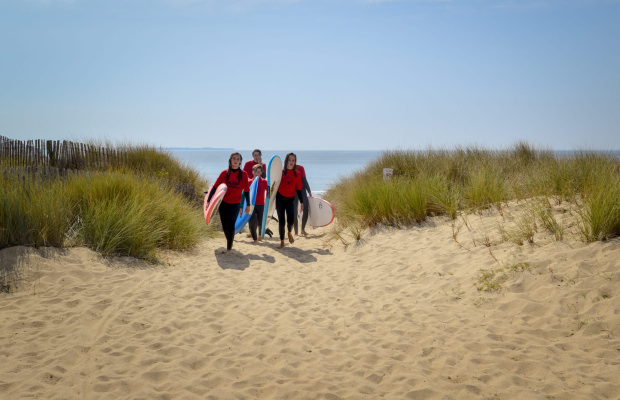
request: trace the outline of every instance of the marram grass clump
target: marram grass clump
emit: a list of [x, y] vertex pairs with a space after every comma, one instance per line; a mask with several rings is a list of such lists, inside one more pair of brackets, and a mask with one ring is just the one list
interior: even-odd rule
[[[491, 207], [501, 211], [508, 201], [541, 198], [557, 205], [566, 200], [581, 205], [582, 233], [585, 241], [605, 240], [620, 234], [620, 160], [612, 155], [585, 151], [559, 157], [549, 150], [538, 150], [524, 142], [519, 142], [506, 150], [492, 150], [473, 147], [450, 150], [440, 149], [386, 151], [361, 171], [342, 179], [327, 192], [326, 198], [334, 203], [340, 225], [371, 226], [378, 224], [399, 225], [420, 222], [433, 215], [445, 215], [454, 220], [461, 213], [475, 213]], [[557, 223], [547, 209], [540, 209], [537, 216], [558, 241], [562, 239], [564, 227]], [[393, 179], [383, 181], [383, 168], [393, 168]], [[528, 231], [518, 242], [531, 241], [532, 232]]]
[[583, 194], [584, 201], [584, 205], [580, 213], [582, 217], [581, 231], [586, 242], [592, 242], [600, 240], [604, 240], [620, 235], [620, 180], [617, 169], [615, 172], [611, 168], [599, 171], [597, 175], [591, 177]]
[[84, 245], [99, 251], [104, 255], [124, 255], [150, 259], [156, 259], [156, 249], [181, 250], [191, 248], [206, 232], [206, 228], [200, 217], [199, 210], [180, 195], [153, 181], [130, 174], [110, 173], [94, 173], [86, 175], [76, 175], [63, 180], [53, 180], [36, 183], [32, 180], [20, 181], [13, 179], [4, 179], [0, 188], [0, 248], [16, 245], [45, 246], [60, 247], [74, 245]]

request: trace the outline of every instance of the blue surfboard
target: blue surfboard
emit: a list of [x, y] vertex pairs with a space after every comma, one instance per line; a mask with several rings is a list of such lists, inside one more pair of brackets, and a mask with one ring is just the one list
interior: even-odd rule
[[265, 204], [261, 229], [261, 237], [264, 238], [266, 228], [275, 209], [275, 200], [282, 176], [282, 161], [280, 157], [274, 154], [271, 158], [267, 166], [268, 195], [265, 199]]
[[250, 213], [246, 214], [244, 211], [247, 205], [246, 203], [245, 196], [243, 196], [243, 203], [241, 208], [242, 212], [243, 212], [241, 216], [238, 216], [235, 225], [235, 234], [239, 233], [245, 226], [250, 219], [256, 202], [256, 197], [258, 185], [258, 177], [255, 177], [250, 187], [249, 191], [250, 197]]

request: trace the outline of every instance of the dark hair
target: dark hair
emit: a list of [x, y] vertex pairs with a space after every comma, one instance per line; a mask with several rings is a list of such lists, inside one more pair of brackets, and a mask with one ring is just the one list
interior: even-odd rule
[[295, 157], [295, 164], [293, 167], [294, 174], [296, 177], [296, 163], [297, 157], [295, 153], [291, 152], [286, 155], [284, 164], [283, 175], [286, 174], [287, 167], [289, 158], [290, 157], [292, 156]]
[[263, 170], [263, 168], [261, 164], [255, 164], [252, 169], [254, 171], [260, 169], [262, 172]]
[[260, 156], [261, 155], [262, 157], [262, 153], [260, 149], [255, 149], [254, 151], [253, 149], [252, 155], [256, 152], [258, 152]]
[[238, 170], [238, 181], [241, 182], [242, 176], [242, 167], [241, 169], [242, 156], [239, 152], [235, 152], [230, 155], [228, 163], [228, 169], [226, 179], [228, 181], [229, 176], [232, 170], [232, 160], [233, 156], [238, 155], [240, 158], [240, 162]]

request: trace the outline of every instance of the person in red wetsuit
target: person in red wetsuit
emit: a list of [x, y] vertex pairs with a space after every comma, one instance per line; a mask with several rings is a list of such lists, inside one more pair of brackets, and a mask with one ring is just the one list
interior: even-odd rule
[[[279, 227], [279, 231], [281, 242], [279, 248], [285, 247], [284, 242], [285, 224], [287, 228], [289, 241], [292, 245], [294, 241], [292, 230], [294, 222], [294, 201], [296, 193], [301, 198], [302, 181], [300, 172], [296, 170], [296, 162], [297, 158], [294, 153], [287, 153], [285, 160], [285, 167], [282, 173], [282, 177], [276, 197], [276, 208], [278, 216]], [[302, 205], [302, 213], [303, 211], [303, 203]]]
[[245, 163], [243, 169], [251, 180], [253, 176], [253, 167], [256, 165], [262, 165], [262, 172], [261, 177], [266, 179], [266, 164], [262, 162], [262, 153], [260, 149], [255, 149], [252, 153], [253, 160], [250, 160]]
[[222, 227], [226, 237], [227, 243], [227, 252], [231, 250], [234, 238], [235, 224], [237, 216], [241, 214], [241, 200], [242, 192], [245, 196], [247, 206], [245, 210], [246, 215], [250, 212], [250, 206], [248, 176], [240, 167], [242, 161], [242, 157], [240, 153], [236, 152], [230, 155], [228, 169], [222, 171], [218, 177], [211, 190], [208, 197], [208, 201], [210, 201], [218, 186], [223, 183], [227, 185], [227, 190], [219, 207], [219, 211]]
[[[311, 190], [308, 182], [306, 177], [305, 168], [301, 165], [297, 164], [296, 169], [301, 173], [302, 185], [302, 195], [301, 199], [303, 206], [302, 218], [301, 233], [303, 236], [307, 236], [307, 232], [305, 230], [308, 218], [309, 204], [308, 196], [312, 196]], [[298, 220], [297, 213], [299, 201], [300, 198], [296, 196], [295, 198], [294, 207], [295, 214], [294, 223], [294, 227], [295, 235], [298, 235]]]
[[256, 199], [253, 213], [249, 222], [249, 229], [254, 242], [262, 241], [260, 234], [261, 229], [267, 189], [268, 189], [267, 180], [260, 176], [264, 173], [263, 168], [260, 164], [256, 164], [252, 169], [254, 177], [259, 179], [257, 185]]

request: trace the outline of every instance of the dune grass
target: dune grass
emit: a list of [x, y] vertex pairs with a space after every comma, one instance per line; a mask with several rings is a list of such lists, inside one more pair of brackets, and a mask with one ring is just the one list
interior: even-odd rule
[[88, 246], [106, 255], [123, 255], [155, 260], [157, 249], [183, 250], [191, 248], [204, 236], [213, 234], [212, 229], [204, 224], [199, 204], [176, 192], [174, 185], [165, 182], [181, 183], [194, 186], [199, 193], [209, 184], [195, 170], [177, 161], [170, 153], [145, 145], [136, 146], [124, 145], [116, 152], [121, 153], [120, 161], [102, 168], [87, 162], [81, 164], [89, 170], [60, 179], [29, 177], [18, 179], [0, 166], [0, 191], [0, 249], [15, 245], [64, 247], [79, 245]]
[[92, 173], [94, 174], [73, 176], [63, 180], [54, 180], [38, 183], [28, 180], [19, 182], [12, 179], [4, 179], [0, 188], [0, 204], [2, 227], [0, 231], [0, 248], [17, 245], [62, 247], [73, 245], [84, 245], [99, 251], [104, 255], [126, 255], [155, 260], [155, 251], [159, 248], [178, 250], [191, 248], [206, 232], [206, 225], [201, 221], [199, 209], [180, 195], [150, 180], [129, 174], [111, 173]]
[[126, 155], [121, 166], [116, 170], [141, 174], [156, 178], [164, 179], [189, 185], [193, 185], [200, 188], [205, 183], [199, 172], [192, 167], [186, 164], [181, 162], [168, 151], [160, 148], [156, 148], [147, 144], [138, 145], [124, 144], [115, 146]]
[[620, 234], [620, 178], [617, 168], [612, 168], [612, 166], [604, 166], [602, 170], [597, 168], [585, 181], [584, 190], [584, 207], [580, 211], [582, 218], [581, 230], [586, 242], [591, 242], [601, 240], [605, 240]]
[[104, 148], [114, 150], [119, 156], [114, 158], [114, 162], [101, 166], [86, 161], [84, 168], [91, 170], [97, 170], [110, 171], [137, 175], [154, 179], [164, 179], [175, 184], [181, 184], [195, 187], [198, 195], [206, 185], [208, 187], [205, 180], [196, 169], [189, 165], [178, 160], [170, 151], [152, 146], [148, 144], [132, 144], [124, 142], [119, 143], [90, 141], [86, 145], [95, 148]]
[[[620, 234], [620, 162], [617, 157], [607, 154], [583, 151], [560, 157], [550, 151], [537, 149], [525, 142], [519, 142], [506, 149], [494, 150], [472, 147], [451, 150], [441, 149], [386, 151], [363, 170], [342, 179], [327, 192], [326, 198], [334, 203], [340, 223], [345, 226], [351, 224], [369, 227], [377, 224], [402, 225], [425, 220], [428, 216], [445, 215], [454, 220], [459, 213], [478, 212], [492, 206], [501, 211], [508, 201], [540, 198], [549, 203], [559, 204], [565, 200], [581, 204], [582, 234], [585, 241], [603, 240]], [[547, 206], [540, 206], [521, 221], [519, 236], [511, 235], [516, 242], [530, 242], [533, 235], [532, 226], [538, 221], [560, 241], [563, 236], [563, 227], [554, 219]], [[384, 182], [382, 177], [383, 168], [393, 168], [393, 180]]]

